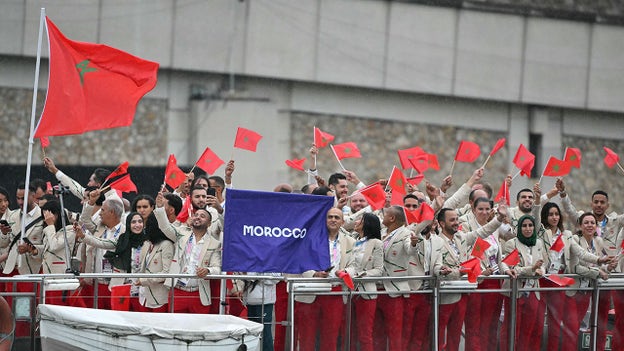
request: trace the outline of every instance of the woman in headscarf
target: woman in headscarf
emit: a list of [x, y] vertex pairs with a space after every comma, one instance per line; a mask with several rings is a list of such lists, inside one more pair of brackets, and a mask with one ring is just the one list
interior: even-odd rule
[[[174, 252], [174, 243], [166, 237], [164, 233], [159, 229], [157, 219], [152, 212], [147, 218], [147, 222], [145, 226], [146, 238], [141, 250], [139, 264], [136, 273], [168, 274]], [[165, 278], [139, 278], [133, 283], [138, 287], [138, 305], [132, 306], [142, 312], [167, 312], [169, 292], [169, 288], [164, 285]]]
[[[544, 274], [543, 263], [544, 250], [542, 245], [537, 245], [537, 238], [536, 221], [534, 217], [529, 215], [524, 215], [518, 220], [516, 237], [506, 242], [504, 248], [505, 257], [517, 249], [520, 262], [513, 268], [501, 261], [501, 270], [513, 278], [519, 277], [529, 277], [529, 279], [522, 279], [519, 283], [519, 288], [524, 289], [539, 288], [539, 277]], [[530, 345], [529, 336], [538, 332], [537, 328], [543, 328], [544, 316], [538, 313], [540, 294], [536, 291], [521, 291], [518, 296], [516, 312], [516, 322], [515, 343], [517, 351], [526, 351], [537, 348], [539, 349], [539, 345]], [[501, 343], [508, 343], [508, 330], [510, 311], [505, 311], [503, 326], [501, 334]], [[508, 287], [509, 281], [504, 283]], [[510, 302], [505, 306], [511, 306]]]

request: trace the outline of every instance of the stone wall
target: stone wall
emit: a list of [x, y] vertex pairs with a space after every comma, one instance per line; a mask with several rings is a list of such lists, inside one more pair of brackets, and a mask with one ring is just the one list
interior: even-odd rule
[[[397, 150], [418, 146], [431, 153], [438, 155], [441, 170], [429, 170], [425, 172], [426, 178], [438, 186], [443, 178], [449, 174], [459, 141], [468, 140], [478, 143], [483, 150], [479, 158], [474, 164], [456, 163], [453, 170], [454, 185], [450, 191], [456, 190], [471, 174], [478, 167], [482, 165], [495, 142], [507, 134], [480, 130], [437, 126], [415, 123], [396, 122], [339, 116], [293, 113], [291, 120], [291, 142], [292, 158], [310, 158], [308, 150], [313, 141], [313, 126], [336, 136], [334, 144], [352, 141], [358, 145], [362, 155], [362, 159], [346, 159], [341, 161], [345, 168], [356, 172], [363, 182], [370, 183], [382, 178], [388, 178], [393, 165], [400, 167]], [[582, 164], [580, 169], [574, 169], [564, 179], [574, 204], [580, 209], [590, 209], [589, 203], [593, 190], [602, 189], [610, 193], [611, 209], [622, 214], [624, 204], [620, 199], [624, 189], [624, 175], [616, 166], [612, 170], [606, 167], [603, 160], [605, 154], [602, 147], [607, 145], [620, 155], [624, 155], [624, 140], [605, 140], [572, 136], [564, 136], [563, 140], [564, 146], [578, 147], [582, 152]], [[484, 180], [491, 184], [496, 195], [506, 173], [516, 174], [517, 169], [508, 170], [508, 159], [513, 157], [516, 149], [510, 151], [507, 145], [492, 157], [487, 165]], [[332, 173], [341, 170], [329, 147], [320, 150], [318, 158], [318, 168], [321, 176], [326, 179]], [[295, 188], [299, 188], [306, 183], [306, 174], [290, 168], [290, 179]], [[515, 194], [511, 194], [513, 206]], [[306, 169], [311, 165], [306, 162]], [[404, 173], [409, 176], [409, 170]]]
[[[51, 144], [46, 150], [46, 154], [54, 159], [58, 165], [92, 165], [115, 166], [126, 160], [132, 165], [141, 166], [165, 165], [167, 154], [167, 100], [144, 98], [138, 105], [134, 121], [130, 127], [88, 132], [81, 135], [50, 137]], [[2, 143], [0, 150], [0, 164], [25, 164], [28, 153], [28, 143], [32, 98], [32, 89], [0, 88], [0, 122], [2, 126], [0, 130], [0, 139]], [[33, 150], [33, 164], [37, 164], [42, 157], [41, 145], [36, 141]], [[45, 91], [39, 91], [38, 96], [37, 120], [40, 116], [45, 98]]]

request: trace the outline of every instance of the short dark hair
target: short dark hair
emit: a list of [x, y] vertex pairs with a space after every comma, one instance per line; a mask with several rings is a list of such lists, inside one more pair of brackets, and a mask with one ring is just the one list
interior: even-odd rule
[[[224, 179], [219, 176], [212, 176], [208, 177], [209, 180], [213, 180], [216, 184], [218, 186], [222, 188], [222, 189], [225, 188], [225, 183]], [[209, 183], [210, 185], [210, 182]]]
[[[106, 193], [102, 192], [100, 193], [100, 197], [97, 199], [95, 204], [98, 206], [100, 206], [102, 205], [104, 200], [106, 199], [105, 194]], [[88, 186], [84, 189], [88, 191], [93, 191], [99, 189], [99, 187], [97, 186]]]
[[439, 222], [445, 221], [446, 217], [445, 219], [446, 212], [451, 211], [453, 211], [453, 209], [449, 208], [442, 208], [438, 213], [437, 218], [436, 218], [438, 222]]
[[607, 200], [609, 199], [608, 195], [605, 191], [601, 190], [596, 190], [592, 195], [592, 201], [595, 195], [601, 195], [605, 196]]
[[386, 209], [386, 211], [390, 210], [390, 213], [396, 217], [397, 222], [404, 224], [406, 221], [405, 214], [402, 206], [394, 205]]
[[131, 205], [131, 211], [136, 212], [136, 208], [138, 201], [145, 200], [147, 200], [152, 208], [156, 207], [155, 206], [155, 201], [153, 197], [149, 195], [145, 194], [138, 194], [134, 199]]
[[189, 193], [192, 197], [193, 192], [197, 190], [202, 190], [206, 192], [207, 192], [207, 189], [200, 186], [193, 186], [190, 191]]
[[327, 195], [327, 193], [332, 191], [329, 187], [323, 186], [321, 186], [314, 189], [311, 194], [314, 195]]
[[46, 182], [43, 179], [37, 178], [33, 179], [31, 179], [30, 184], [32, 184], [35, 190], [40, 189], [44, 192], [47, 190], [47, 186]]
[[206, 174], [200, 174], [202, 175], [197, 175], [193, 180], [191, 184], [191, 188], [195, 188], [197, 183], [200, 179], [202, 179], [206, 180], [207, 184], [208, 184], [208, 188], [210, 188], [210, 182], [208, 176], [204, 175]]
[[0, 187], [0, 194], [4, 195], [9, 203], [9, 208], [10, 206], [10, 197], [7, 189], [1, 186]]
[[525, 188], [521, 190], [517, 193], [517, 197], [516, 200], [518, 201], [520, 198], [520, 194], [524, 192], [529, 192], [533, 194], [533, 191], [532, 190], [528, 188]]
[[94, 178], [95, 179], [93, 180], [101, 185], [104, 181], [111, 173], [112, 172], [108, 170], [103, 168], [96, 168], [93, 173]]
[[403, 202], [404, 204], [406, 200], [412, 198], [410, 199], [414, 199], [417, 200], [420, 204], [421, 202], [421, 200], [415, 195], [411, 193], [408, 194], [403, 197]]
[[168, 205], [172, 207], [176, 216], [179, 214], [183, 206], [183, 204], [182, 199], [178, 196], [172, 193], [165, 193], [164, 196], [168, 203]]
[[[25, 184], [24, 182], [20, 182], [17, 186], [17, 190], [25, 190]], [[36, 191], [36, 187], [31, 183], [29, 183], [29, 192], [35, 193], [34, 192]]]
[[335, 174], [331, 174], [328, 180], [328, 185], [335, 185], [339, 183], [339, 181], [344, 179], [345, 180], [347, 179], [345, 175], [341, 173], [333, 173]]

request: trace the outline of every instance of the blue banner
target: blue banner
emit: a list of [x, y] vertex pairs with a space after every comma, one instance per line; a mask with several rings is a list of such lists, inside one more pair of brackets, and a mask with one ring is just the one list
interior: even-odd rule
[[326, 213], [334, 204], [334, 197], [310, 195], [228, 189], [226, 195], [226, 204], [223, 240], [222, 271], [269, 272], [298, 274], [308, 270], [326, 270], [330, 265], [328, 234], [326, 224]]

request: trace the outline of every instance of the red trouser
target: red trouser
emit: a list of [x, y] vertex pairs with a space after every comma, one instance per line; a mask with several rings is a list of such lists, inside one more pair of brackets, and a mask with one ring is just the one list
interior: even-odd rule
[[385, 294], [378, 295], [376, 313], [374, 323], [374, 350], [386, 350], [386, 345], [389, 344], [389, 351], [398, 351], [403, 350], [402, 341], [403, 318], [404, 306], [406, 299], [402, 296], [392, 298]]
[[612, 350], [617, 351], [624, 351], [624, 290], [613, 290], [612, 295], [615, 312], [615, 329], [613, 335], [612, 346]]
[[377, 299], [371, 299], [369, 300], [358, 297], [354, 299], [355, 314], [353, 319], [352, 317], [352, 322], [355, 327], [355, 334], [353, 330], [351, 332], [352, 335], [357, 335], [357, 338], [351, 338], [351, 350], [356, 350], [356, 344], [359, 344], [359, 351], [374, 351], [373, 342], [373, 334], [374, 332], [373, 327], [377, 303]]
[[450, 304], [444, 304], [439, 306], [438, 348], [447, 351], [455, 351], [459, 350], [462, 326], [464, 321], [467, 305], [467, 296], [463, 294], [458, 302]]
[[431, 350], [431, 344], [430, 342], [432, 329], [430, 324], [431, 316], [431, 296], [428, 294], [412, 294], [406, 301], [407, 309], [413, 311], [411, 321], [404, 320], [405, 329], [403, 331], [404, 339], [408, 339], [407, 344], [404, 344], [404, 349], [412, 351], [427, 350]]
[[274, 351], [285, 351], [285, 344], [286, 328], [280, 323], [287, 319], [288, 301], [287, 285], [286, 282], [281, 281], [276, 284], [276, 301], [274, 307], [275, 328], [274, 333]]
[[[497, 333], [502, 304], [502, 295], [499, 293], [473, 293], [467, 296], [467, 306], [465, 318], [466, 350], [491, 350], [496, 351], [497, 347], [498, 333]], [[478, 285], [478, 289], [500, 289], [501, 286], [498, 280], [485, 280]]]
[[[599, 351], [603, 351], [605, 349], [606, 341], [606, 337], [608, 326], [608, 315], [610, 308], [611, 304], [611, 300], [614, 291], [602, 291], [599, 293], [598, 314], [598, 322], [597, 347], [596, 349]], [[613, 346], [611, 349], [613, 350]]]
[[189, 292], [176, 288], [174, 290], [173, 304], [174, 302], [174, 313], [182, 313], [205, 314], [211, 314], [211, 305], [205, 306], [202, 303], [199, 295], [199, 291]]
[[[532, 344], [531, 334], [537, 333], [537, 328], [543, 328], [543, 316], [541, 319], [541, 324], [537, 324], [541, 318], [538, 317], [539, 301], [536, 296], [532, 291], [528, 297], [521, 297], [517, 299], [515, 341], [514, 339], [515, 350], [519, 351], [540, 350], [540, 343]], [[511, 312], [511, 307], [510, 298], [505, 296], [505, 312], [503, 325], [501, 331], [501, 351], [506, 351], [509, 337], [509, 327]]]
[[319, 350], [335, 350], [336, 348], [344, 311], [344, 304], [341, 296], [317, 296], [314, 302], [309, 304], [307, 303], [296, 302], [295, 311], [295, 321], [297, 328], [299, 343], [299, 351], [314, 351], [317, 333], [319, 333]]
[[[559, 350], [559, 343], [562, 332], [561, 323], [564, 317], [564, 309], [566, 298], [565, 291], [543, 291], [539, 294], [545, 301], [547, 308], [547, 323], [548, 327], [547, 346], [547, 350]], [[569, 311], [566, 307], [566, 318], [570, 317], [568, 315]]]

